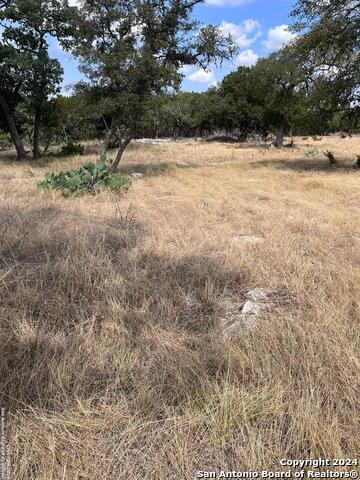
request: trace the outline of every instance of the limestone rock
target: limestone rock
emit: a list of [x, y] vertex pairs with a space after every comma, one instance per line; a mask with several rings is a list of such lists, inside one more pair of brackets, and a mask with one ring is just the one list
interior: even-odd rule
[[273, 291], [269, 289], [263, 288], [255, 288], [251, 290], [246, 294], [246, 298], [254, 302], [264, 302], [268, 301], [273, 293]]
[[191, 166], [191, 164], [187, 162], [177, 162], [176, 165], [179, 168], [186, 168], [190, 166]]
[[238, 335], [250, 328], [255, 324], [261, 314], [272, 306], [271, 297], [274, 293], [272, 290], [263, 288], [256, 288], [249, 291], [246, 295], [247, 300], [244, 305], [241, 312], [231, 325], [227, 327], [227, 333], [230, 335]]
[[256, 244], [262, 242], [264, 239], [261, 237], [254, 235], [242, 235], [238, 236], [234, 236], [231, 240], [231, 242], [235, 245], [240, 246], [252, 244]]
[[139, 179], [144, 177], [144, 174], [142, 174], [144, 173], [134, 172], [130, 174], [130, 177]]

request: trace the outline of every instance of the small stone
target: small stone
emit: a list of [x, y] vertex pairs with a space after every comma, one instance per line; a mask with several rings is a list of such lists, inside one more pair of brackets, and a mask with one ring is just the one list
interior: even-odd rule
[[133, 173], [132, 174], [131, 172], [130, 177], [135, 178], [143, 178], [144, 176], [144, 174], [143, 173], [135, 172]]
[[255, 288], [251, 290], [246, 294], [246, 298], [254, 302], [259, 302], [268, 301], [271, 296], [274, 292], [272, 290], [264, 288]]
[[239, 246], [250, 244], [256, 244], [262, 242], [264, 239], [261, 237], [253, 235], [242, 235], [240, 236], [236, 236], [231, 239], [232, 243]]

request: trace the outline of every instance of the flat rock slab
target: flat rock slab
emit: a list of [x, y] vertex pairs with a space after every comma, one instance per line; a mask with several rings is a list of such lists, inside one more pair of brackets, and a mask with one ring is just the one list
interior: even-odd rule
[[131, 172], [130, 177], [139, 179], [144, 177], [144, 174], [143, 173], [135, 172], [133, 173], [132, 174]]
[[233, 244], [237, 246], [241, 246], [255, 244], [261, 243], [264, 239], [261, 237], [253, 235], [239, 235], [241, 236], [236, 236], [232, 237], [231, 242]]
[[174, 143], [178, 143], [182, 141], [182, 139], [164, 138], [153, 139], [149, 138], [141, 138], [143, 139], [138, 139], [134, 140], [138, 143], [149, 144], [157, 145], [161, 144]]
[[176, 165], [178, 168], [186, 168], [191, 166], [191, 164], [187, 162], [177, 162]]

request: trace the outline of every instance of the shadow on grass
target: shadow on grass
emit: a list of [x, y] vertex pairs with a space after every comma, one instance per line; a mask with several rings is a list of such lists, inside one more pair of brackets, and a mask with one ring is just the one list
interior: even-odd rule
[[235, 143], [229, 143], [222, 145], [226, 148], [231, 149], [250, 149], [269, 150], [269, 145], [265, 145], [264, 143], [258, 143], [242, 142], [239, 142]]
[[162, 175], [166, 173], [170, 170], [174, 168], [173, 164], [165, 162], [159, 163], [136, 163], [124, 164], [126, 165], [120, 163], [119, 167], [119, 171], [124, 174], [141, 173], [148, 177], [153, 176], [158, 176]]
[[[177, 169], [181, 169], [198, 168], [206, 166], [206, 164], [202, 165], [188, 162], [180, 162], [138, 163], [134, 163], [120, 163], [118, 171], [123, 174], [140, 173], [144, 174], [147, 177], [154, 177], [163, 175]], [[16, 158], [6, 157], [0, 157], [0, 163], [11, 166], [20, 166], [34, 170], [47, 168], [51, 171], [52, 165], [60, 159], [64, 160], [64, 164], [70, 160], [72, 156], [66, 157], [61, 152], [57, 153], [50, 153], [35, 161], [30, 159], [23, 161], [17, 161]], [[83, 160], [82, 163], [85, 163], [90, 160], [86, 157], [91, 153], [87, 151], [85, 155], [78, 157]], [[110, 154], [116, 152], [110, 152], [109, 157], [110, 161], [113, 160], [114, 155]], [[54, 173], [58, 173], [61, 169], [58, 165]], [[69, 169], [69, 164], [62, 169]]]
[[163, 162], [159, 163], [138, 163], [120, 164], [119, 171], [125, 174], [129, 174], [137, 172], [143, 174], [147, 177], [154, 177], [163, 175], [170, 172], [174, 172], [178, 169], [183, 169], [198, 168], [206, 166], [193, 163], [183, 163], [179, 162], [175, 163], [167, 162]]
[[292, 160], [280, 159], [271, 159], [267, 160], [260, 160], [249, 163], [253, 168], [262, 167], [274, 167], [283, 170], [290, 170], [298, 172], [308, 172], [306, 171], [333, 173], [342, 173], [359, 172], [360, 170], [352, 164], [339, 160], [335, 165], [331, 165], [326, 159], [296, 159]]
[[[114, 385], [117, 368], [124, 368], [123, 364], [117, 366], [117, 356], [122, 349], [143, 349], [142, 336], [150, 329], [158, 329], [178, 335], [206, 335], [216, 320], [219, 303], [225, 291], [238, 289], [248, 278], [248, 274], [235, 266], [213, 258], [207, 252], [170, 258], [153, 248], [148, 251], [141, 249], [146, 233], [145, 227], [134, 219], [114, 218], [110, 220], [94, 220], [47, 204], [41, 200], [39, 206], [20, 210], [9, 204], [0, 210], [0, 304], [0, 403], [8, 409], [36, 406], [52, 409], [61, 409], [76, 398], [92, 398], [104, 395], [110, 385], [117, 388], [132, 388], [128, 381]], [[160, 379], [154, 378], [154, 389]]]

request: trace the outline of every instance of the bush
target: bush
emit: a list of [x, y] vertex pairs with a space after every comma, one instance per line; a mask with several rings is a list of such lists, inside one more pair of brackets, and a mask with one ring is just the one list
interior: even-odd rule
[[360, 169], [360, 155], [356, 155], [356, 160], [355, 167]]
[[70, 170], [66, 172], [62, 171], [58, 174], [47, 172], [43, 180], [38, 183], [38, 190], [41, 192], [47, 189], [60, 189], [65, 197], [82, 195], [86, 193], [96, 193], [103, 187], [116, 192], [123, 190], [127, 190], [131, 185], [131, 181], [128, 176], [117, 174], [110, 174], [108, 166], [105, 161], [104, 155], [95, 164], [88, 162], [82, 166], [79, 170]]
[[119, 148], [119, 141], [115, 140], [111, 140], [110, 142], [109, 140], [108, 146], [108, 150], [118, 150]]
[[328, 151], [324, 153], [324, 154], [329, 161], [330, 164], [333, 165], [337, 163], [337, 160], [335, 156], [331, 151]]
[[61, 152], [61, 154], [66, 156], [77, 155], [83, 155], [85, 150], [83, 145], [79, 143], [74, 143], [72, 140], [68, 141], [66, 145], [62, 147]]
[[11, 147], [12, 143], [10, 136], [6, 133], [0, 133], [0, 150], [2, 150]]
[[313, 148], [306, 152], [305, 155], [307, 157], [311, 157], [316, 155], [320, 152], [319, 148], [315, 147], [316, 148]]

